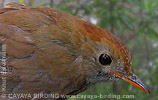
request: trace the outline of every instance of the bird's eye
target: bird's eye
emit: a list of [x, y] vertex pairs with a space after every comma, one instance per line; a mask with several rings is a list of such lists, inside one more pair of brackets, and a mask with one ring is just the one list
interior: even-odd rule
[[101, 54], [99, 58], [99, 62], [103, 65], [110, 65], [112, 61], [110, 56], [109, 56], [106, 54]]

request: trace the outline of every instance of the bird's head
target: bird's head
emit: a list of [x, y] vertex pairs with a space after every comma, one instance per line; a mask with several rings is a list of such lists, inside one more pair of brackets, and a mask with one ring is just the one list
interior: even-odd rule
[[138, 77], [134, 72], [132, 68], [131, 67], [131, 58], [130, 53], [123, 43], [110, 33], [100, 28], [95, 26], [88, 23], [84, 23], [83, 26], [85, 27], [83, 31], [86, 38], [84, 45], [83, 44], [82, 49], [84, 53], [83, 55], [85, 55], [84, 59], [88, 60], [86, 61], [88, 62], [84, 65], [87, 71], [89, 78], [88, 76], [88, 81], [92, 83], [94, 83], [110, 81], [118, 79], [122, 79], [132, 84], [145, 92], [150, 93], [148, 89], [144, 84]]

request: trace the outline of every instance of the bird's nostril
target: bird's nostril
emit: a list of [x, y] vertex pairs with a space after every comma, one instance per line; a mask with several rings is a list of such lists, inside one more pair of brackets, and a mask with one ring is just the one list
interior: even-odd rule
[[134, 80], [136, 80], [136, 77], [134, 76], [130, 77]]

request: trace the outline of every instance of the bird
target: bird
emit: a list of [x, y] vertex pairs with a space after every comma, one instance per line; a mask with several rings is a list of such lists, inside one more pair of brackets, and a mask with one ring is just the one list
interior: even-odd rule
[[[0, 92], [2, 94], [7, 94], [11, 93], [16, 94], [21, 93], [25, 94], [27, 93], [32, 94], [37, 93], [41, 93], [58, 94], [60, 98], [49, 98], [50, 100], [61, 99], [67, 99], [65, 98], [61, 98], [61, 95], [75, 95], [85, 90], [90, 86], [97, 83], [106, 82], [122, 79], [132, 84], [147, 93], [151, 93], [145, 85], [139, 78], [135, 73], [131, 66], [131, 56], [129, 51], [122, 41], [106, 30], [94, 25], [89, 22], [85, 20], [69, 14], [60, 10], [55, 9], [46, 7], [39, 7], [27, 6], [16, 3], [8, 3], [4, 8], [0, 8], [0, 44], [1, 50], [0, 54], [1, 58], [0, 67], [0, 85], [2, 86], [4, 83], [4, 76], [6, 80], [6, 89]], [[27, 98], [27, 100], [35, 100], [39, 98]], [[14, 98], [8, 98], [8, 100], [12, 100]]]

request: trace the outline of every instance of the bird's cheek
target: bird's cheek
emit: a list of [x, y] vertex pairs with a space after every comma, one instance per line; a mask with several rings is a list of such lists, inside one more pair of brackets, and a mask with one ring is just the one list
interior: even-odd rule
[[105, 74], [106, 73], [111, 70], [111, 66], [104, 66], [103, 68], [102, 66], [102, 70]]

